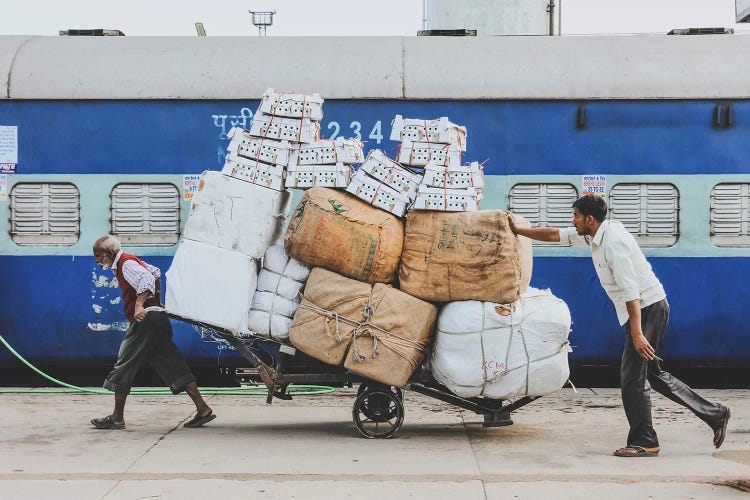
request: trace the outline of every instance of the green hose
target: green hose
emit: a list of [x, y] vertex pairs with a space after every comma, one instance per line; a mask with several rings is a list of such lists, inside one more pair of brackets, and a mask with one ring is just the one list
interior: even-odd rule
[[[19, 360], [39, 375], [48, 380], [67, 389], [48, 388], [44, 389], [0, 389], [0, 394], [49, 393], [63, 394], [70, 393], [84, 393], [113, 395], [111, 391], [103, 389], [82, 388], [56, 379], [43, 372], [24, 358], [0, 335], [0, 342]], [[208, 395], [250, 395], [265, 396], [269, 393], [265, 387], [229, 388], [211, 387], [213, 388], [201, 388], [202, 393]], [[286, 392], [294, 396], [327, 394], [335, 391], [333, 387], [314, 385], [295, 385]], [[137, 389], [130, 392], [134, 395], [171, 395], [172, 391], [165, 389]]]

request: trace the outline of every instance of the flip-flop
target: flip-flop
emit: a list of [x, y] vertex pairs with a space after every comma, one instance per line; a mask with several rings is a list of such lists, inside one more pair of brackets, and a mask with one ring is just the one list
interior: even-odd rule
[[97, 429], [116, 430], [121, 430], [125, 429], [125, 423], [118, 423], [114, 421], [113, 417], [111, 415], [101, 418], [96, 418], [91, 420], [91, 424]]
[[184, 423], [182, 427], [191, 428], [195, 428], [200, 427], [216, 418], [216, 415], [212, 412], [207, 415], [201, 416], [196, 413], [195, 417], [189, 421]]
[[630, 445], [623, 448], [621, 448], [613, 452], [613, 456], [624, 457], [657, 457], [660, 450], [659, 448], [649, 449], [643, 447]]
[[728, 407], [725, 407], [725, 414], [722, 421], [721, 428], [715, 429], [713, 441], [716, 449], [720, 448], [724, 441], [726, 434], [727, 427], [730, 416], [730, 411]]

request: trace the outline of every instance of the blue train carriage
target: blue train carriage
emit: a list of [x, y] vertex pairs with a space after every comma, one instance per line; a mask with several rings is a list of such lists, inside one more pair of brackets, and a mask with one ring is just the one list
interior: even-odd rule
[[[387, 140], [394, 115], [423, 118], [446, 116], [469, 129], [466, 160], [484, 161], [487, 186], [482, 208], [509, 208], [544, 226], [566, 227], [571, 221], [570, 203], [585, 190], [606, 194], [615, 216], [637, 236], [668, 293], [673, 313], [666, 339], [669, 360], [724, 366], [750, 361], [750, 339], [743, 313], [750, 267], [750, 163], [747, 152], [750, 62], [738, 56], [750, 50], [749, 37], [719, 36], [684, 37], [634, 36], [620, 37], [328, 38], [158, 38], [0, 37], [0, 165], [0, 214], [7, 223], [0, 235], [0, 266], [5, 284], [0, 289], [0, 333], [23, 354], [47, 365], [110, 364], [126, 327], [112, 275], [95, 267], [90, 247], [97, 236], [110, 232], [120, 237], [128, 249], [166, 271], [185, 222], [197, 175], [205, 169], [221, 169], [229, 128], [247, 125], [266, 87], [324, 95], [324, 136], [360, 136], [368, 149], [379, 147], [394, 156], [397, 143]], [[616, 366], [624, 338], [612, 306], [598, 284], [587, 249], [536, 244], [532, 286], [550, 289], [569, 304], [573, 316], [572, 363], [601, 362]], [[190, 325], [175, 324], [175, 338], [193, 365], [216, 365], [217, 345], [204, 342]], [[0, 367], [10, 365], [10, 353], [0, 348]]]

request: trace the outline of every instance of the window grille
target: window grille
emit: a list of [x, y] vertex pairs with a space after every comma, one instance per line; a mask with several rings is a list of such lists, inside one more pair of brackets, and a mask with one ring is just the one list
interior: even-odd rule
[[121, 183], [116, 185], [111, 192], [111, 233], [119, 238], [123, 244], [151, 246], [176, 244], [180, 235], [180, 196], [177, 187], [172, 184], [164, 183], [140, 184]]
[[[565, 228], [571, 226], [572, 214], [572, 205], [579, 195], [576, 188], [573, 184], [555, 183], [548, 184], [516, 184], [509, 192], [509, 210], [528, 219], [533, 227], [542, 227]], [[551, 243], [534, 241], [534, 245], [552, 245], [559, 246], [559, 243]]]
[[80, 232], [80, 196], [77, 187], [70, 183], [18, 183], [13, 186], [10, 195], [10, 232], [11, 238], [17, 245], [73, 245], [79, 240]]
[[673, 245], [677, 242], [679, 235], [679, 194], [675, 185], [663, 183], [652, 183], [634, 184], [618, 184], [613, 187], [609, 196], [609, 217], [620, 221], [636, 239], [641, 246], [648, 247], [668, 247]]
[[717, 247], [750, 247], [750, 183], [723, 183], [715, 185], [710, 194], [710, 239]]

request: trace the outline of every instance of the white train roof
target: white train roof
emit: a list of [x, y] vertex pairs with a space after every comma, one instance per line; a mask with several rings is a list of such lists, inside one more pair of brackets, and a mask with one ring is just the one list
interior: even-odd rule
[[318, 92], [326, 99], [739, 99], [750, 97], [750, 35], [667, 36], [631, 36], [412, 37], [44, 37], [0, 36], [0, 93], [4, 98], [21, 99], [258, 99], [267, 87], [304, 93]]

